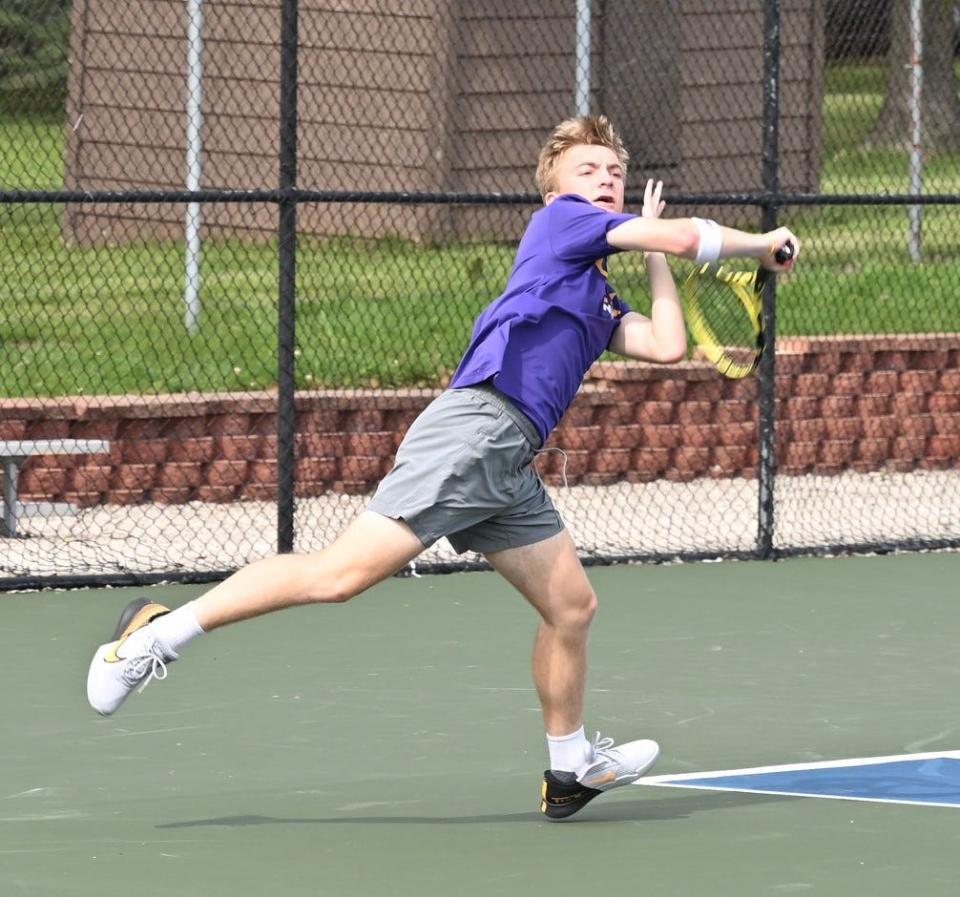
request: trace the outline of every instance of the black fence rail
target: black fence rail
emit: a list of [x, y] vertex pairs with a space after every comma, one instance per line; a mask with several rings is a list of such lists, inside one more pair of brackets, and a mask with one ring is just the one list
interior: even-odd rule
[[[266, 553], [322, 548], [362, 508], [414, 416], [449, 381], [477, 313], [502, 290], [524, 222], [540, 202], [532, 177], [540, 144], [555, 123], [574, 114], [605, 111], [620, 129], [631, 153], [627, 205], [638, 209], [647, 176], [664, 179], [671, 215], [701, 214], [749, 229], [788, 223], [804, 240], [803, 264], [764, 294], [764, 311], [771, 347], [754, 378], [732, 383], [694, 359], [666, 369], [604, 358], [590, 374], [538, 466], [588, 563], [955, 547], [960, 540], [960, 261], [960, 111], [955, 74], [956, 26], [950, 5], [925, 3], [912, 20], [910, 4], [701, 0], [691, 3], [381, 2], [357, 5], [161, 0], [52, 0], [14, 6], [0, 34], [0, 222], [6, 249], [0, 281], [0, 456], [5, 476], [0, 588], [215, 579]], [[634, 308], [648, 304], [642, 266], [627, 255], [612, 260], [611, 277]], [[481, 559], [457, 556], [443, 543], [425, 553], [415, 570], [463, 570]]]

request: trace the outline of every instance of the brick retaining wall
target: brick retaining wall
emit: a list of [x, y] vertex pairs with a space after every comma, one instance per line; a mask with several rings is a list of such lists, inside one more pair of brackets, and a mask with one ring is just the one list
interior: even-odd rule
[[[111, 440], [110, 456], [31, 458], [20, 477], [23, 500], [65, 501], [80, 505], [273, 499], [276, 491], [276, 395], [265, 393], [47, 399], [0, 399], [0, 439], [95, 438]], [[902, 470], [956, 468], [960, 454], [960, 335], [935, 335], [791, 339], [779, 341], [777, 361], [777, 454], [780, 472], [789, 475], [887, 469]], [[726, 381], [707, 364], [693, 362], [667, 367], [617, 361], [598, 364], [548, 444], [565, 450], [567, 482], [598, 485], [616, 482], [757, 475], [757, 380]], [[370, 491], [391, 466], [393, 454], [408, 425], [437, 392], [428, 390], [364, 391], [310, 391], [297, 395], [298, 418], [297, 495], [308, 496], [330, 491], [357, 493]], [[548, 483], [560, 482], [563, 458], [548, 452], [537, 463]]]

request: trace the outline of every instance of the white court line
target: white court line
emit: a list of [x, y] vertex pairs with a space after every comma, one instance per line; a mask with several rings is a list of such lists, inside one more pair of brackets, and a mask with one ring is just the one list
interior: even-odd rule
[[714, 771], [707, 771], [692, 773], [658, 775], [643, 778], [633, 783], [638, 785], [692, 787], [709, 787], [719, 790], [734, 790], [727, 787], [677, 784], [690, 780], [712, 778], [727, 776], [743, 776], [756, 774], [875, 765], [894, 762], [943, 758], [960, 759], [960, 750], [906, 754], [878, 757], [834, 760]]
[[697, 783], [696, 780], [725, 776], [746, 776], [756, 774], [876, 765], [893, 762], [932, 759], [960, 759], [960, 751], [938, 751], [887, 756], [767, 766], [730, 770], [652, 776], [638, 780], [633, 784], [657, 787], [669, 787], [778, 796], [804, 797], [862, 802], [948, 808], [957, 809], [958, 803], [909, 799], [876, 798], [848, 795], [802, 792], [787, 790], [773, 790]]

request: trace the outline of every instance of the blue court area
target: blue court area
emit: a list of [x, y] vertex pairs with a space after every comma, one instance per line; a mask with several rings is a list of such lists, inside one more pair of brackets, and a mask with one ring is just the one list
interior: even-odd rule
[[657, 776], [642, 782], [649, 785], [871, 801], [888, 803], [917, 804], [960, 808], [960, 751], [898, 757], [851, 760], [680, 776]]

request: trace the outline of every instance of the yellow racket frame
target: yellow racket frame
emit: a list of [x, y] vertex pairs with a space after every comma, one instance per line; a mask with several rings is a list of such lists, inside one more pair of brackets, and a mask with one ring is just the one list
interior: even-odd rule
[[[719, 372], [730, 379], [741, 379], [753, 373], [756, 369], [764, 348], [764, 338], [762, 326], [762, 281], [757, 271], [735, 270], [706, 263], [692, 272], [685, 281], [680, 291], [687, 324], [695, 343], [704, 357], [716, 366]], [[755, 336], [755, 348], [753, 360], [748, 363], [738, 360], [732, 356], [706, 321], [700, 300], [700, 287], [705, 277], [718, 281], [731, 290], [743, 306], [750, 322]]]

